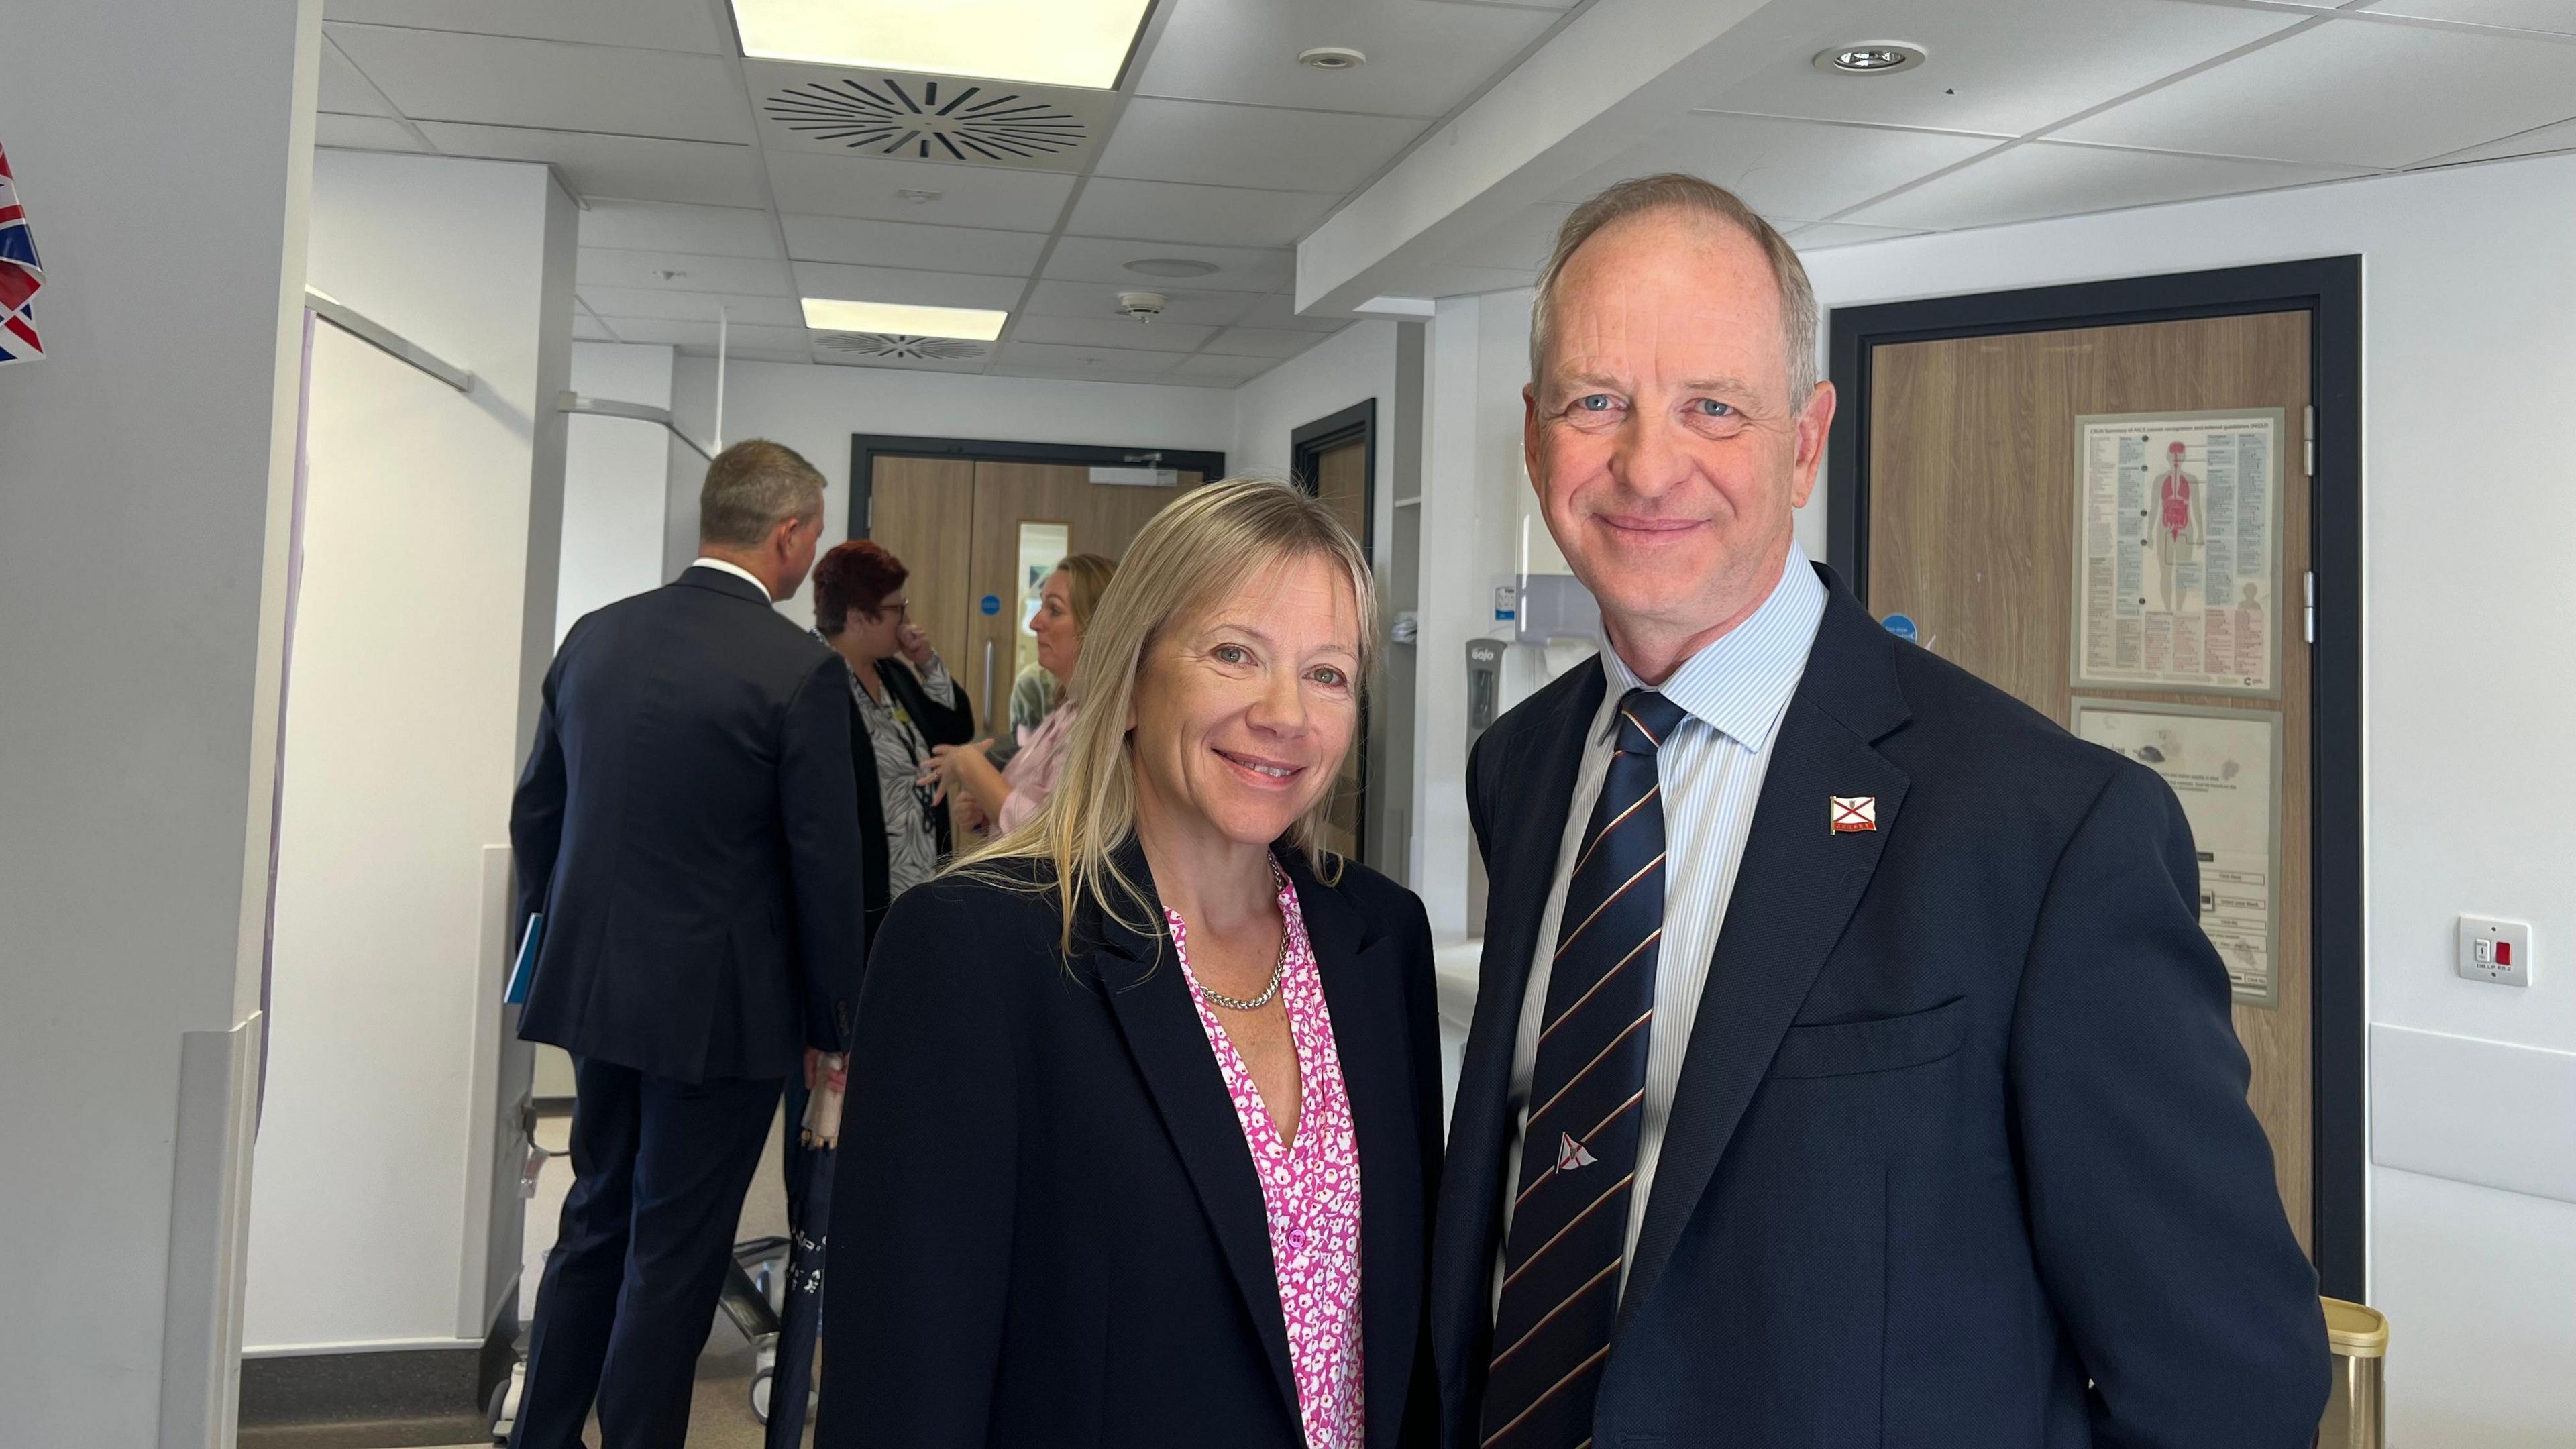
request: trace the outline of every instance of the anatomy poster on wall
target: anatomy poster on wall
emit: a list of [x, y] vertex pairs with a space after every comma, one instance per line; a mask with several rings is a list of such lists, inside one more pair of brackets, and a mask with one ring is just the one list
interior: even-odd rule
[[2267, 1007], [2278, 1005], [2276, 957], [2278, 908], [2278, 791], [2280, 776], [2280, 716], [2266, 711], [2198, 708], [2077, 697], [2072, 701], [2073, 733], [2156, 769], [2176, 793], [2191, 829], [2199, 863], [2200, 924], [2224, 961], [2236, 1001]]
[[2286, 413], [2275, 408], [2168, 414], [2078, 416], [2072, 683], [2077, 687], [2159, 688], [2278, 696], [2279, 474]]

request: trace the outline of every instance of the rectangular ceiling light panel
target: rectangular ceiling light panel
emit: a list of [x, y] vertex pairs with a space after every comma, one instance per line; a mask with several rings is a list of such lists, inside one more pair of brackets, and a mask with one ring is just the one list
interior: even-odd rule
[[1152, 5], [1152, 0], [731, 0], [737, 28], [746, 57], [1101, 89], [1114, 89]]
[[806, 327], [817, 330], [991, 341], [997, 339], [1008, 319], [1008, 311], [887, 303], [809, 297], [801, 299]]

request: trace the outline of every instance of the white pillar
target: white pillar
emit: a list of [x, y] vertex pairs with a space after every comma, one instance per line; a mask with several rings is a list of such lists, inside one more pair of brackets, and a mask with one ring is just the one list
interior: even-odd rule
[[49, 272], [36, 306], [49, 359], [0, 369], [0, 854], [0, 1275], [20, 1309], [0, 1320], [0, 1438], [37, 1446], [229, 1445], [239, 1316], [240, 1203], [256, 1068], [258, 995], [312, 120], [319, 38], [319, 0], [236, 0], [205, 6], [37, 5], [11, 8], [0, 129]]

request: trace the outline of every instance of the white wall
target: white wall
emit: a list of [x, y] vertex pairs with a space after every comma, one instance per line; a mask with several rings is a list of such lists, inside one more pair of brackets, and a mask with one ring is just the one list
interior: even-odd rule
[[[860, 433], [1226, 452], [1233, 438], [1233, 392], [1222, 389], [903, 372], [892, 369], [734, 361], [729, 364], [725, 391], [724, 442], [767, 437], [805, 455], [828, 479], [826, 543], [848, 536], [848, 478], [852, 435]], [[674, 370], [674, 416], [694, 437], [711, 437], [714, 423], [715, 359], [682, 355]], [[682, 449], [673, 476], [673, 511], [689, 532], [694, 530], [696, 482], [705, 465]], [[810, 584], [778, 607], [800, 623], [811, 623]]]
[[[2576, 608], [2576, 507], [2560, 425], [2576, 383], [2576, 276], [2566, 240], [2576, 233], [2576, 157], [2553, 157], [1828, 251], [1807, 259], [1826, 306], [2353, 253], [2363, 255], [2365, 947], [2372, 1044], [2371, 1297], [2392, 1318], [2390, 1442], [2404, 1449], [2568, 1444], [2576, 1427], [2576, 1022], [2576, 771], [2567, 764], [2568, 721], [2576, 716], [2576, 652], [2563, 637]], [[2465, 910], [2532, 922], [2540, 965], [2527, 991], [2462, 982], [2451, 971], [2454, 917]], [[2486, 1089], [2507, 1080], [2527, 1088], [2501, 1101]], [[2450, 1180], [2392, 1165], [2438, 1166]]]
[[[315, 286], [476, 375], [465, 394], [327, 326], [316, 330], [307, 425], [307, 498], [284, 764], [268, 1104], [253, 1200], [246, 1342], [251, 1353], [475, 1344], [489, 1321], [494, 1276], [483, 1248], [494, 1192], [494, 1079], [502, 1053], [496, 871], [505, 864], [510, 788], [521, 754], [523, 696], [551, 652], [566, 418], [551, 403], [569, 379], [573, 202], [540, 165], [325, 150], [315, 164], [311, 276]], [[514, 1269], [518, 1246], [512, 1233], [497, 1252]]]
[[1396, 322], [1366, 319], [1233, 389], [1233, 441], [1229, 457], [1230, 470], [1286, 476], [1290, 472], [1292, 431], [1369, 399], [1377, 402], [1375, 474], [1380, 508], [1374, 524], [1378, 543], [1386, 542], [1394, 465], [1394, 431], [1392, 413], [1396, 397]]
[[[666, 582], [664, 550], [670, 455], [675, 449], [696, 460], [659, 426], [628, 419], [576, 415], [568, 418], [561, 567], [554, 617], [555, 643], [583, 614]], [[669, 407], [674, 357], [671, 346], [574, 343], [570, 387], [585, 397]]]
[[0, 1318], [0, 1438], [14, 1444], [138, 1449], [158, 1442], [231, 1443], [228, 1349], [238, 1331], [237, 1227], [221, 1180], [246, 1157], [247, 1142], [223, 1131], [224, 1104], [180, 1100], [182, 1038], [224, 1042], [256, 1010], [301, 304], [319, 3], [244, 0], [221, 6], [43, 5], [11, 8], [0, 129], [49, 272], [36, 308], [50, 359], [0, 369], [0, 906], [0, 1275], [14, 1309]]

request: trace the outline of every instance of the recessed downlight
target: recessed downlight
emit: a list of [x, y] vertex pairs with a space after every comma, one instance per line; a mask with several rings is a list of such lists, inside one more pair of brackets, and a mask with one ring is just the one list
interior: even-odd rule
[[985, 341], [996, 340], [1008, 319], [1007, 311], [808, 297], [801, 299], [805, 324], [811, 330], [838, 332], [860, 332]]
[[1221, 269], [1215, 264], [1194, 259], [1159, 257], [1148, 257], [1134, 260], [1124, 264], [1124, 269], [1138, 274], [1162, 278], [1194, 278], [1213, 274]]
[[1115, 88], [1151, 7], [1151, 0], [730, 0], [738, 34], [746, 57], [1098, 89]]
[[1818, 70], [1840, 75], [1884, 75], [1910, 70], [1923, 64], [1927, 55], [1921, 47], [1897, 41], [1867, 41], [1831, 48], [1816, 53], [1812, 62]]
[[1340, 46], [1318, 46], [1301, 51], [1297, 58], [1300, 64], [1310, 68], [1327, 71], [1344, 71], [1358, 68], [1366, 63], [1367, 57], [1363, 52], [1355, 48]]

